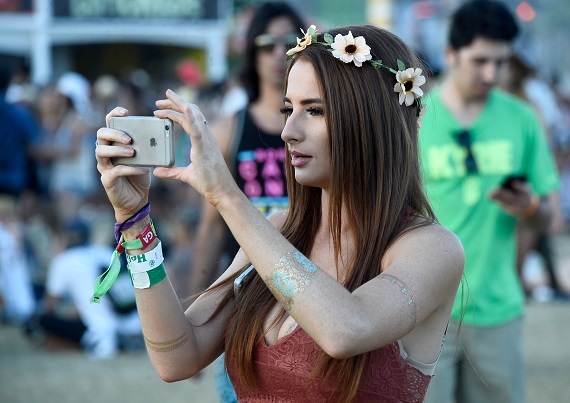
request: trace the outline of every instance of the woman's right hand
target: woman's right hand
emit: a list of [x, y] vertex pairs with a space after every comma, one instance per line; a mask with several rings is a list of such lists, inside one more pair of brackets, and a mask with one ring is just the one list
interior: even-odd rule
[[[95, 151], [97, 162], [97, 168], [101, 176], [101, 182], [114, 209], [117, 222], [123, 222], [134, 214], [147, 203], [151, 181], [149, 168], [141, 167], [133, 167], [122, 165], [114, 165], [111, 161], [112, 157], [134, 156], [134, 148], [127, 146], [131, 143], [131, 139], [125, 132], [109, 128], [110, 118], [116, 116], [128, 116], [128, 110], [118, 106], [106, 115], [106, 128], [100, 128], [97, 132], [97, 145]], [[112, 145], [113, 141], [122, 145]]]

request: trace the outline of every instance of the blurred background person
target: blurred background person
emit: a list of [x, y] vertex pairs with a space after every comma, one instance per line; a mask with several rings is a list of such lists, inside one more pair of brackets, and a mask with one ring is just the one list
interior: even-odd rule
[[[555, 265], [549, 234], [560, 234], [565, 230], [566, 224], [559, 192], [554, 192], [549, 195], [549, 199], [552, 209], [552, 219], [549, 228], [542, 232], [537, 232], [529, 226], [519, 225], [517, 231], [517, 268], [527, 295], [541, 301], [552, 299], [570, 299], [570, 295], [564, 290], [558, 277], [558, 271]], [[514, 53], [509, 60], [508, 71], [500, 77], [499, 86], [503, 89], [531, 105], [535, 110], [541, 120], [551, 148], [554, 147], [554, 132], [562, 116], [555, 93], [547, 83], [538, 78], [533, 63], [520, 53]], [[548, 276], [548, 285], [536, 283], [536, 270], [541, 262]]]
[[556, 80], [557, 84], [555, 88], [558, 104], [560, 108], [560, 118], [555, 127], [553, 133], [553, 145], [558, 167], [561, 174], [562, 183], [561, 194], [561, 202], [562, 210], [566, 224], [566, 231], [570, 226], [570, 77], [566, 80]]
[[18, 200], [31, 185], [31, 178], [33, 174], [30, 170], [32, 150], [39, 137], [39, 131], [33, 114], [25, 108], [6, 101], [6, 92], [11, 79], [11, 70], [5, 66], [0, 66], [0, 194]]
[[25, 252], [24, 235], [25, 231], [20, 209], [23, 196], [32, 186], [33, 180], [32, 161], [31, 154], [39, 135], [37, 126], [34, 117], [30, 111], [22, 106], [13, 104], [6, 101], [6, 94], [12, 75], [11, 70], [5, 66], [0, 65], [0, 310], [1, 318], [6, 321], [20, 324], [26, 321], [35, 310], [35, 301], [31, 279], [29, 261]]
[[120, 82], [114, 75], [108, 74], [103, 74], [98, 76], [93, 83], [92, 90], [92, 97], [91, 101], [92, 103], [93, 117], [97, 119], [97, 124], [101, 124], [104, 123], [104, 117], [109, 110], [113, 109], [117, 105], [120, 88]]
[[[283, 165], [284, 151], [284, 143], [280, 136], [284, 125], [284, 120], [280, 110], [282, 103], [283, 82], [287, 64], [283, 54], [290, 48], [296, 46], [296, 37], [303, 22], [298, 14], [285, 2], [268, 2], [260, 5], [252, 19], [247, 35], [242, 69], [238, 80], [248, 94], [248, 105], [234, 115], [220, 119], [211, 127], [228, 165], [242, 190], [266, 214], [283, 209], [287, 207], [287, 197]], [[208, 287], [219, 274], [219, 266], [227, 266], [227, 262], [219, 262], [224, 251], [227, 259], [232, 259], [239, 247], [231, 235], [219, 213], [209, 203], [204, 203], [196, 240], [196, 250], [200, 251], [193, 260], [190, 282], [190, 295]]]
[[33, 112], [35, 108], [35, 101], [37, 98], [37, 89], [36, 85], [32, 84], [31, 81], [29, 66], [25, 63], [21, 63], [17, 68], [13, 69], [12, 76], [10, 83], [6, 91], [5, 97], [6, 101], [13, 104], [17, 104], [29, 109]]
[[88, 124], [91, 115], [90, 96], [90, 83], [82, 76], [74, 72], [66, 72], [58, 81], [55, 87], [48, 87], [43, 90], [40, 96], [39, 106], [42, 135], [40, 148], [35, 152], [35, 157], [40, 163], [40, 180], [46, 192], [55, 204], [57, 216], [60, 223], [64, 223], [77, 215], [84, 200], [95, 191], [96, 184], [95, 169], [95, 162], [93, 155], [95, 144], [95, 137]]
[[107, 300], [102, 300], [100, 304], [91, 304], [90, 300], [96, 279], [107, 267], [113, 251], [111, 247], [93, 244], [90, 240], [90, 227], [83, 219], [75, 218], [65, 224], [62, 233], [64, 250], [54, 256], [48, 270], [45, 298], [38, 316], [28, 324], [27, 331], [32, 337], [41, 338], [43, 333], [48, 346], [60, 339], [81, 346], [92, 359], [111, 359], [117, 355], [121, 345], [130, 347], [134, 345], [143, 346], [141, 327], [136, 308], [134, 291], [128, 274], [123, 270]]
[[24, 236], [23, 227], [18, 217], [16, 201], [12, 198], [0, 195], [0, 321], [22, 325], [26, 323], [35, 312], [36, 305], [29, 263], [24, 246]]
[[[523, 402], [525, 398], [525, 378], [522, 335], [525, 297], [516, 268], [516, 230], [518, 225], [530, 226], [536, 231], [543, 231], [549, 224], [551, 213], [548, 195], [557, 190], [559, 183], [557, 172], [541, 122], [531, 107], [518, 99], [495, 88], [501, 75], [505, 73], [512, 50], [510, 46], [520, 30], [515, 18], [503, 3], [489, 0], [476, 0], [465, 3], [452, 14], [446, 58], [447, 70], [440, 86], [426, 97], [427, 112], [419, 135], [425, 187], [439, 222], [458, 235], [466, 251], [465, 282], [458, 292], [440, 359], [425, 399], [427, 403], [476, 402]], [[509, 175], [525, 175], [528, 181], [514, 180], [511, 190], [501, 185]]]
[[133, 70], [124, 76], [120, 81], [120, 88], [117, 97], [117, 104], [125, 107], [134, 116], [151, 116], [154, 109], [152, 102], [149, 99], [148, 89], [151, 79], [148, 73], [144, 70], [139, 68]]

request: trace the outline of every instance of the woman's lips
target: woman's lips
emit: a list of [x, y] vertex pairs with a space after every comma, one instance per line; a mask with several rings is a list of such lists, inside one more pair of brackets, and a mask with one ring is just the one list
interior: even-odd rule
[[291, 165], [294, 167], [300, 167], [305, 165], [310, 161], [312, 157], [295, 151], [290, 151], [291, 159]]

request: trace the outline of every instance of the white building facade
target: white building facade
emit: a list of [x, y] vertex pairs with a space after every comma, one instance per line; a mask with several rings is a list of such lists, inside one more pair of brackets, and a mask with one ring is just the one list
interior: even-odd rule
[[10, 0], [0, 3], [0, 55], [22, 58], [28, 63], [32, 82], [38, 85], [45, 85], [60, 73], [75, 68], [72, 53], [64, 51], [68, 47], [120, 43], [163, 45], [204, 51], [204, 71], [210, 81], [221, 81], [227, 73], [226, 54], [226, 42], [232, 11], [232, 0], [171, 0], [165, 1], [143, 0]]

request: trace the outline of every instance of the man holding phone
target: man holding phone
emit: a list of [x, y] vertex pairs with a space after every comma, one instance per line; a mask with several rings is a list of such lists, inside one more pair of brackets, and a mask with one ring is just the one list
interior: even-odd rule
[[547, 195], [557, 189], [559, 181], [553, 159], [540, 123], [532, 109], [527, 105], [511, 96], [494, 88], [500, 75], [504, 74], [511, 51], [511, 43], [518, 33], [517, 21], [502, 3], [486, 0], [476, 0], [465, 3], [452, 16], [446, 59], [449, 72], [439, 87], [426, 97], [427, 110], [419, 137], [425, 187], [439, 222], [457, 234], [464, 245], [466, 258], [465, 279], [458, 292], [440, 359], [426, 397], [425, 402], [524, 402], [524, 366], [522, 337], [525, 297], [516, 269], [516, 229], [519, 224], [539, 229], [547, 227], [550, 217]]

